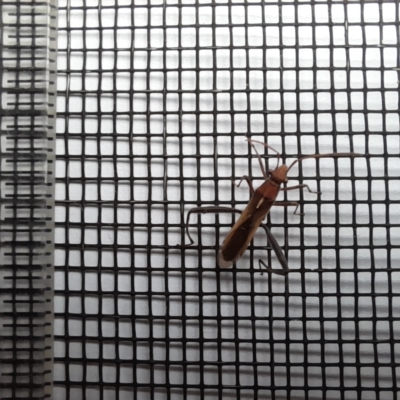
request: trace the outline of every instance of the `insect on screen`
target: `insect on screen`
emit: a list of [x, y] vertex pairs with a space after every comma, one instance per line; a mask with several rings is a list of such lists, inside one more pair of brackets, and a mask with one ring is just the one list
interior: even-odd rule
[[[399, 14], [398, 1], [263, 1], [59, 0], [55, 263], [55, 326], [54, 399], [69, 399], [188, 399], [397, 400], [400, 375], [400, 275]], [[227, 213], [194, 215], [188, 229], [195, 242], [190, 247], [185, 231], [186, 215], [192, 207], [213, 206], [244, 208], [250, 199], [245, 182], [238, 188], [231, 183], [248, 174], [257, 188], [264, 180], [255, 154], [245, 137], [268, 143], [280, 152], [286, 164], [302, 156], [319, 153], [358, 152], [362, 157], [310, 159], [290, 169], [288, 185], [306, 184], [322, 194], [299, 191], [281, 192], [278, 201], [300, 202], [301, 217], [290, 207], [273, 207], [266, 223], [285, 254], [291, 272], [282, 277], [259, 269], [259, 259], [274, 268], [282, 268], [262, 229], [258, 230], [253, 241], [233, 268], [221, 269], [216, 264], [217, 251], [238, 216]], [[267, 168], [276, 168], [276, 153], [256, 143]]]

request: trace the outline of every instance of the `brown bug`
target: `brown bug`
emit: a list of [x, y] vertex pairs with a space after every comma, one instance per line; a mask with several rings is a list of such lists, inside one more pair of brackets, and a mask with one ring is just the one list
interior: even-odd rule
[[[255, 140], [247, 139], [250, 144], [256, 152], [262, 173], [265, 180], [263, 184], [256, 189], [253, 188], [252, 181], [249, 176], [243, 176], [238, 185], [245, 179], [248, 184], [251, 195], [250, 201], [243, 211], [232, 208], [224, 207], [200, 207], [191, 209], [187, 215], [186, 230], [188, 236], [191, 242], [188, 246], [192, 245], [194, 242], [188, 230], [190, 215], [194, 213], [240, 213], [240, 216], [226, 237], [219, 250], [217, 259], [218, 265], [222, 268], [226, 268], [232, 266], [243, 254], [252, 240], [258, 228], [262, 226], [266, 232], [268, 240], [276, 255], [282, 267], [282, 270], [272, 269], [268, 267], [260, 260], [260, 266], [263, 265], [268, 271], [284, 275], [289, 271], [288, 264], [285, 256], [276, 240], [267, 227], [262, 223], [264, 219], [269, 213], [272, 206], [296, 206], [294, 213], [295, 215], [300, 203], [294, 202], [276, 202], [279, 191], [285, 191], [306, 188], [311, 193], [319, 193], [311, 190], [308, 185], [302, 184], [290, 187], [280, 187], [288, 182], [287, 175], [290, 170], [295, 164], [307, 159], [329, 157], [356, 157], [362, 155], [355, 153], [332, 153], [311, 155], [302, 157], [292, 162], [289, 167], [285, 164], [279, 165], [279, 161], [281, 157], [278, 151], [273, 148], [266, 143], [260, 142]], [[277, 167], [273, 170], [266, 171], [263, 165], [262, 160], [253, 143], [259, 143], [277, 153]]]

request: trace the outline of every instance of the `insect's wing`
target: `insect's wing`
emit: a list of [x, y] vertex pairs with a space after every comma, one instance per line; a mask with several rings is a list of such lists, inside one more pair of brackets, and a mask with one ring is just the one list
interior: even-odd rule
[[228, 234], [221, 247], [218, 256], [218, 265], [222, 268], [228, 268], [242, 256], [254, 236], [256, 231], [270, 210], [275, 200], [280, 187], [275, 184], [271, 185], [270, 180], [267, 180], [256, 190], [245, 209], [231, 230]]
[[232, 266], [237, 260], [241, 258], [254, 236], [256, 231], [261, 224], [262, 220], [261, 220], [256, 223], [249, 223], [240, 225], [236, 230], [232, 229], [230, 233], [227, 237], [219, 250], [217, 260], [219, 267], [224, 268], [228, 268]]

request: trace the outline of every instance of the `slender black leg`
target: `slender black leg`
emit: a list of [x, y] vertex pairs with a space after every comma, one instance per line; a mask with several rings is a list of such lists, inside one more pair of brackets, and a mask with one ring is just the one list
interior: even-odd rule
[[321, 192], [316, 191], [312, 191], [309, 187], [309, 186], [305, 184], [302, 184], [298, 185], [289, 187], [285, 187], [280, 189], [282, 191], [287, 191], [291, 190], [307, 188], [307, 190], [311, 193], [317, 194], [321, 194]]
[[276, 269], [271, 269], [273, 268], [267, 266], [262, 260], [259, 260], [259, 266], [263, 265], [267, 270], [267, 271], [271, 273], [275, 273], [280, 275], [284, 275], [289, 272], [289, 268], [288, 265], [287, 260], [281, 248], [273, 235], [265, 224], [260, 225], [263, 227], [266, 233], [267, 237], [269, 243], [273, 249], [282, 267], [282, 270]]
[[301, 213], [297, 213], [297, 211], [300, 206], [301, 205], [297, 202], [276, 202], [272, 205], [275, 206], [283, 206], [285, 207], [294, 206], [296, 207], [294, 212], [293, 213], [294, 215], [298, 215], [301, 216], [305, 214]]
[[[186, 245], [177, 245], [176, 247], [182, 248], [186, 248], [191, 246], [194, 242], [189, 232], [189, 223], [191, 214], [223, 213], [237, 213], [241, 214], [243, 211], [233, 208], [218, 206], [211, 206], [209, 207], [204, 207], [192, 208], [188, 213], [186, 221], [186, 233], [190, 241], [190, 243]], [[287, 261], [285, 256], [283, 252], [278, 243], [268, 228], [265, 224], [261, 224], [261, 227], [265, 230], [267, 237], [269, 243], [273, 249], [282, 267], [282, 271], [274, 269], [268, 267], [259, 259], [260, 266], [264, 265], [269, 272], [276, 273], [280, 275], [285, 275], [289, 270]]]
[[[269, 243], [273, 249], [282, 267], [282, 270], [277, 269], [273, 269], [265, 264], [262, 260], [259, 260], [259, 265], [261, 269], [262, 265], [267, 271], [271, 273], [275, 273], [279, 275], [284, 275], [290, 272], [287, 260], [281, 248], [275, 238], [266, 226], [262, 224], [266, 232]], [[275, 202], [273, 206], [284, 206], [282, 207], [296, 206], [295, 210], [293, 214], [298, 215], [304, 215], [296, 213], [300, 205], [298, 202]]]
[[237, 213], [241, 214], [243, 212], [240, 210], [236, 209], [227, 207], [217, 206], [210, 206], [208, 207], [201, 207], [193, 208], [188, 212], [186, 222], [186, 233], [190, 241], [190, 243], [186, 245], [178, 245], [175, 247], [183, 247], [185, 248], [191, 246], [194, 242], [189, 232], [189, 222], [191, 214], [195, 214], [220, 213]]
[[245, 180], [247, 182], [251, 195], [254, 194], [255, 191], [253, 186], [252, 181], [250, 177], [246, 175], [244, 175], [240, 180], [238, 184], [237, 184], [233, 181], [232, 180], [233, 184], [237, 187], [241, 187], [240, 186], [243, 180]]
[[260, 259], [259, 262], [259, 267], [261, 269], [263, 267], [268, 271], [266, 272], [273, 273], [283, 276], [290, 272], [290, 270], [286, 270], [274, 269], [268, 266]]

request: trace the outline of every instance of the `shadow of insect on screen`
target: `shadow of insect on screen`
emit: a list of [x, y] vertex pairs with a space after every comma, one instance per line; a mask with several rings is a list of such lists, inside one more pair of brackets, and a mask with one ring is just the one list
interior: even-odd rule
[[[281, 206], [285, 207], [292, 206], [296, 207], [293, 214], [298, 215], [303, 215], [296, 212], [299, 207], [299, 202], [276, 202], [279, 191], [286, 191], [305, 188], [311, 193], [321, 194], [320, 192], [312, 191], [308, 185], [304, 184], [288, 187], [280, 187], [288, 182], [287, 174], [294, 165], [308, 159], [324, 158], [325, 157], [357, 157], [363, 155], [354, 152], [348, 153], [331, 153], [310, 155], [302, 157], [292, 162], [289, 167], [285, 164], [279, 165], [279, 160], [282, 158], [279, 152], [267, 144], [256, 140], [246, 139], [254, 150], [258, 159], [260, 168], [265, 181], [260, 187], [254, 189], [251, 177], [245, 175], [236, 186], [240, 186], [244, 179], [249, 187], [251, 195], [250, 201], [243, 211], [233, 208], [217, 206], [213, 206], [192, 208], [188, 213], [185, 227], [190, 243], [186, 245], [178, 246], [185, 248], [190, 247], [194, 242], [189, 232], [189, 223], [191, 214], [222, 213], [237, 213], [241, 214], [239, 218], [230, 231], [223, 242], [219, 250], [217, 260], [219, 267], [223, 268], [227, 268], [233, 265], [243, 254], [252, 240], [258, 228], [261, 226], [265, 229], [268, 241], [275, 253], [277, 258], [281, 265], [282, 269], [273, 269], [268, 266], [261, 260], [259, 260], [259, 267], [263, 266], [268, 272], [284, 275], [290, 271], [287, 260], [281, 248], [268, 228], [263, 221], [270, 211], [272, 206]], [[255, 147], [253, 143], [259, 143], [277, 153], [277, 167], [273, 170], [265, 170], [262, 159]]]

